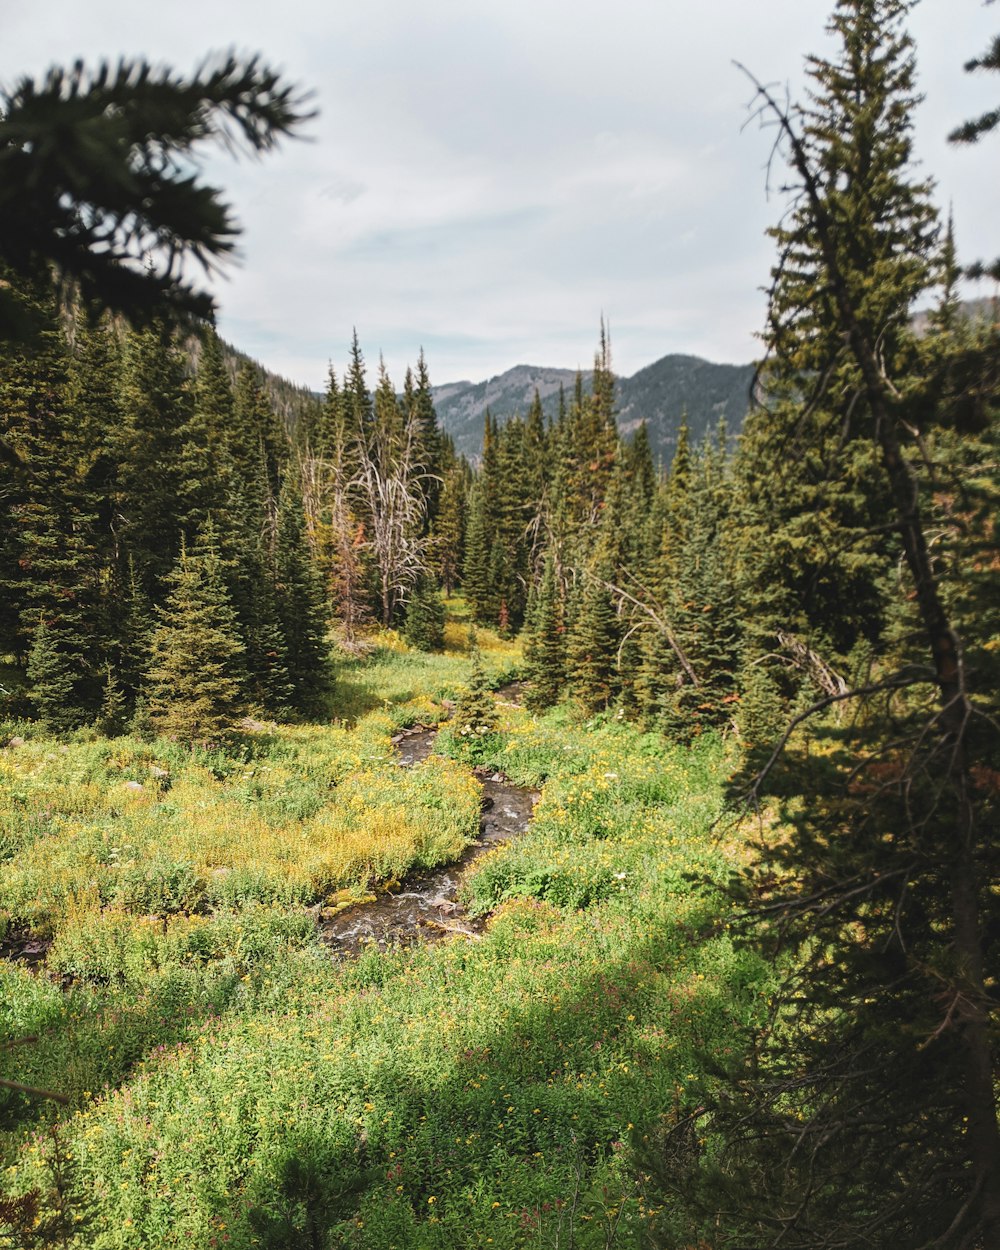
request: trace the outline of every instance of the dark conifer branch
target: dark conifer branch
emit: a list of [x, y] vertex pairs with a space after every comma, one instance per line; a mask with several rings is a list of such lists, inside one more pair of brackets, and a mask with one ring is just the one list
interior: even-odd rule
[[[144, 61], [120, 61], [114, 69], [106, 62], [90, 73], [79, 61], [69, 70], [54, 66], [40, 83], [26, 77], [0, 97], [0, 263], [21, 276], [51, 264], [67, 289], [76, 288], [95, 308], [108, 308], [141, 322], [167, 309], [182, 317], [211, 318], [213, 298], [184, 275], [189, 260], [208, 273], [232, 255], [239, 229], [219, 191], [202, 183], [192, 168], [206, 145], [220, 145], [233, 153], [265, 154], [283, 138], [296, 134], [312, 115], [306, 97], [255, 56], [244, 60], [231, 53], [203, 63], [190, 78]], [[0, 326], [9, 337], [17, 325]]]

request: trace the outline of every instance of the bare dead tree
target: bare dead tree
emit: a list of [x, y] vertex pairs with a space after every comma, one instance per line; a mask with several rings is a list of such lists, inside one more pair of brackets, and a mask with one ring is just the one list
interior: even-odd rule
[[376, 400], [376, 416], [371, 429], [358, 445], [358, 465], [352, 481], [352, 488], [362, 502], [368, 528], [367, 544], [373, 556], [377, 572], [382, 625], [390, 626], [398, 605], [405, 600], [409, 590], [426, 569], [429, 538], [422, 535], [427, 493], [420, 488], [427, 475], [421, 469], [420, 428], [414, 411], [393, 414], [381, 413]]

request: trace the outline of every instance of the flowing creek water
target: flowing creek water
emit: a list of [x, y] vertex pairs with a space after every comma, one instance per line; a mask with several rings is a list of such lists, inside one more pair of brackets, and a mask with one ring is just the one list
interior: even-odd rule
[[[452, 864], [408, 877], [396, 890], [379, 896], [375, 901], [352, 906], [320, 925], [323, 939], [336, 954], [348, 955], [374, 943], [383, 949], [390, 945], [406, 945], [421, 940], [437, 940], [458, 934], [476, 938], [484, 927], [484, 920], [469, 918], [456, 898], [463, 875], [477, 859], [491, 849], [527, 831], [539, 793], [513, 784], [502, 773], [475, 769], [483, 788], [483, 808], [479, 838]], [[401, 767], [419, 766], [432, 751], [437, 730], [423, 727], [402, 733], [394, 739]]]

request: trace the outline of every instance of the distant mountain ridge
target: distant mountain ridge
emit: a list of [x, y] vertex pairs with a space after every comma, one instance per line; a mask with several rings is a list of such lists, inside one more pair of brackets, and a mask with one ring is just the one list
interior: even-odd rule
[[[716, 364], [694, 356], [671, 353], [629, 377], [616, 379], [616, 416], [619, 429], [626, 437], [646, 421], [654, 458], [670, 464], [681, 422], [686, 413], [692, 440], [698, 443], [724, 419], [732, 433], [738, 433], [749, 405], [749, 398], [754, 376], [754, 365]], [[572, 400], [577, 371], [520, 364], [479, 384], [461, 380], [431, 388], [440, 426], [454, 439], [457, 451], [474, 461], [480, 456], [486, 407], [501, 425], [516, 415], [526, 416], [537, 388], [545, 415], [554, 420], [558, 413], [560, 387], [564, 392], [567, 404]], [[589, 376], [584, 374], [584, 388], [589, 391]]]
[[[691, 355], [674, 353], [665, 356], [628, 377], [616, 379], [616, 418], [619, 431], [628, 438], [645, 419], [654, 458], [667, 466], [672, 459], [681, 422], [686, 414], [692, 442], [697, 443], [715, 431], [723, 418], [733, 435], [741, 431], [755, 377], [755, 365], [716, 363]], [[501, 425], [516, 415], [526, 416], [537, 388], [546, 418], [557, 418], [560, 388], [570, 404], [577, 376], [576, 370], [520, 364], [483, 382], [458, 381], [431, 387], [439, 424], [453, 438], [457, 451], [474, 463], [480, 458], [486, 407]], [[324, 396], [280, 377], [226, 343], [222, 343], [233, 378], [241, 362], [249, 360], [259, 372], [280, 415], [292, 429], [307, 412], [315, 412]], [[995, 323], [1000, 319], [1000, 304], [994, 297], [962, 301], [959, 314], [971, 320]], [[914, 313], [912, 321], [916, 333], [925, 333], [931, 321], [931, 309]], [[589, 392], [590, 374], [583, 373], [583, 386]]]

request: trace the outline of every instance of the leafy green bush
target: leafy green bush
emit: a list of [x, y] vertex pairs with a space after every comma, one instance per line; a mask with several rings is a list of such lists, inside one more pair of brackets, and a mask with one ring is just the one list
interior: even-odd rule
[[131, 913], [150, 913], [161, 915], [182, 912], [195, 912], [201, 910], [205, 902], [207, 892], [206, 881], [189, 862], [158, 859], [150, 862], [130, 864], [121, 871], [117, 878], [112, 901]]

